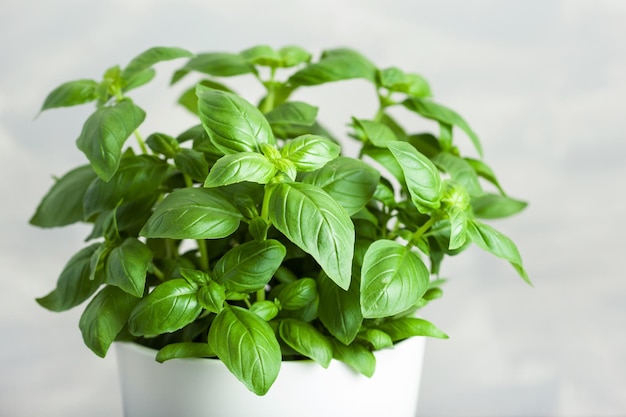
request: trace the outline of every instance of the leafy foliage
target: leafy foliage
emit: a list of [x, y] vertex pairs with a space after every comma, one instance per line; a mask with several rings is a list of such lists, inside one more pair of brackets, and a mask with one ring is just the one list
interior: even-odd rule
[[[45, 99], [41, 110], [95, 103], [97, 109], [86, 119], [76, 144], [90, 163], [74, 168], [56, 180], [29, 222], [45, 229], [83, 222], [93, 227], [86, 244], [64, 266], [54, 290], [36, 301], [51, 311], [64, 311], [89, 301], [78, 323], [87, 347], [103, 357], [114, 340], [131, 339], [158, 349], [157, 361], [194, 357], [218, 357], [247, 388], [259, 395], [266, 394], [279, 373], [282, 360], [312, 359], [326, 368], [334, 357], [370, 377], [375, 370], [374, 350], [387, 348], [409, 337], [448, 337], [433, 324], [416, 316], [416, 311], [442, 295], [440, 271], [444, 258], [462, 253], [471, 243], [510, 263], [523, 279], [530, 283], [514, 241], [480, 220], [508, 217], [521, 211], [527, 204], [507, 195], [492, 169], [483, 159], [480, 138], [457, 112], [435, 101], [425, 77], [393, 67], [379, 68], [359, 52], [344, 48], [324, 51], [318, 59], [297, 45], [277, 49], [261, 44], [238, 53], [214, 52], [195, 54], [179, 48], [155, 47], [140, 54], [127, 65], [108, 68], [100, 81], [85, 79], [67, 82], [54, 89]], [[357, 158], [344, 155], [343, 144], [318, 121], [318, 107], [292, 98], [293, 92], [356, 78], [372, 85], [380, 105], [372, 118], [352, 115], [348, 135], [361, 147]], [[184, 90], [178, 102], [196, 117], [195, 124], [177, 133], [151, 132], [144, 141], [141, 131], [147, 113], [129, 97], [127, 92], [151, 82], [158, 62], [183, 58], [188, 61], [172, 75], [172, 84], [195, 77]], [[266, 92], [257, 105], [233, 91], [229, 77], [246, 76], [259, 80]], [[395, 121], [395, 108], [408, 109], [413, 116], [437, 122], [438, 133], [411, 130]], [[470, 142], [478, 155], [463, 156], [455, 144], [457, 128]], [[127, 143], [130, 136], [136, 138], [137, 146]]]

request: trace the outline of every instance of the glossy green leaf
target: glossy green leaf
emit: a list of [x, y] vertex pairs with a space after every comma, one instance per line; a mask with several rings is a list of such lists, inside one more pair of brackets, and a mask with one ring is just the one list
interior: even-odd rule
[[198, 110], [201, 121], [213, 144], [225, 154], [231, 154], [241, 152], [259, 152], [262, 143], [273, 145], [275, 141], [270, 125], [261, 112], [253, 105], [238, 95], [198, 85], [196, 92], [198, 99]]
[[299, 129], [305, 129], [314, 125], [318, 112], [318, 108], [303, 102], [290, 101], [279, 105], [265, 115], [275, 135], [282, 138], [300, 136]]
[[395, 319], [387, 320], [376, 324], [376, 328], [383, 331], [390, 336], [393, 341], [396, 342], [408, 338], [416, 336], [421, 336], [446, 339], [449, 337], [434, 325], [427, 321], [419, 318], [409, 317], [402, 317]]
[[385, 148], [389, 142], [397, 141], [397, 138], [393, 131], [386, 125], [382, 123], [363, 119], [352, 118], [354, 125], [361, 134], [364, 140], [371, 142], [375, 146]]
[[[195, 85], [190, 88], [184, 91], [178, 99], [178, 103], [180, 104], [192, 113], [192, 114], [197, 115], [198, 113], [198, 99], [196, 93], [196, 87]], [[205, 79], [201, 81], [200, 80], [199, 84], [214, 89], [234, 93], [229, 87], [221, 83], [211, 80]]]
[[100, 290], [90, 302], [82, 314], [79, 321], [79, 327], [81, 331], [84, 343], [97, 355], [101, 357], [105, 356], [111, 344], [125, 327], [131, 312], [140, 300], [114, 286], [107, 286]]
[[451, 250], [455, 250], [464, 246], [468, 238], [468, 223], [469, 219], [467, 211], [458, 209], [453, 209], [448, 212], [448, 217], [450, 224], [450, 237], [448, 249]]
[[362, 209], [367, 204], [374, 194], [380, 178], [380, 172], [363, 161], [352, 158], [340, 156], [328, 163], [320, 169], [304, 176], [302, 182], [310, 184], [320, 187], [344, 208], [349, 215], [353, 215]]
[[232, 306], [224, 309], [214, 320], [209, 331], [208, 340], [211, 348], [234, 375], [251, 391], [258, 395], [265, 395], [275, 380], [280, 370], [282, 356], [280, 347], [272, 329], [264, 320], [253, 313], [240, 307]]
[[73, 106], [91, 102], [97, 99], [97, 88], [98, 84], [96, 81], [87, 79], [73, 81], [67, 82], [59, 86], [49, 93], [44, 102], [40, 111], [42, 111], [53, 108]]
[[121, 76], [124, 80], [129, 80], [138, 74], [143, 72], [157, 63], [183, 57], [193, 57], [192, 53], [184, 49], [175, 47], [152, 47], [134, 58], [130, 62], [122, 71]]
[[377, 329], [368, 329], [359, 335], [359, 339], [367, 342], [371, 346], [373, 350], [378, 350], [391, 347], [393, 346], [393, 341], [389, 334], [381, 330]]
[[407, 247], [393, 241], [385, 240], [378, 240], [371, 244], [364, 258], [361, 274], [361, 307], [364, 318], [379, 318], [391, 316], [403, 312], [416, 304], [428, 288], [429, 278], [429, 272], [418, 254]]
[[381, 86], [386, 88], [391, 91], [405, 93], [411, 96], [422, 98], [429, 97], [431, 94], [430, 87], [427, 81], [420, 75], [411, 73], [407, 74], [395, 67], [390, 67], [379, 72], [379, 82]]
[[488, 193], [471, 199], [471, 204], [474, 215], [479, 218], [494, 219], [508, 217], [518, 213], [527, 207], [527, 203], [523, 201], [518, 200], [502, 195]]
[[156, 71], [152, 68], [148, 68], [144, 70], [133, 74], [130, 78], [123, 81], [123, 86], [122, 91], [125, 92], [139, 87], [146, 84], [152, 80], [156, 75]]
[[458, 127], [465, 132], [472, 142], [479, 155], [483, 155], [482, 146], [478, 137], [463, 118], [456, 112], [444, 106], [429, 100], [424, 100], [417, 98], [409, 98], [401, 103], [408, 109], [426, 118], [438, 121], [445, 124]]
[[340, 341], [345, 344], [351, 343], [355, 338], [361, 327], [363, 320], [360, 303], [360, 284], [358, 280], [353, 279], [348, 290], [346, 291], [337, 286], [335, 283], [323, 274], [317, 279], [319, 294], [319, 316], [320, 320], [331, 334]]
[[263, 184], [268, 183], [275, 175], [277, 171], [276, 167], [265, 155], [253, 152], [241, 152], [241, 153], [225, 155], [217, 161], [211, 169], [204, 183], [204, 187], [216, 187], [248, 181]]
[[509, 261], [514, 268], [519, 274], [528, 284], [532, 285], [530, 280], [523, 266], [521, 257], [517, 248], [512, 240], [492, 227], [475, 220], [468, 222], [468, 235], [474, 244], [496, 256]]
[[308, 86], [349, 79], [362, 78], [375, 82], [376, 78], [376, 67], [366, 58], [358, 52], [348, 49], [337, 49], [333, 50], [325, 51], [320, 61], [308, 65], [303, 68], [291, 76], [288, 80], [289, 84], [295, 86]]
[[206, 53], [198, 54], [187, 62], [183, 69], [177, 71], [173, 78], [172, 83], [176, 82], [181, 79], [184, 75], [191, 71], [195, 71], [215, 76], [223, 77], [234, 76], [254, 72], [254, 67], [243, 57], [239, 54], [217, 52], [219, 53]]
[[263, 300], [255, 302], [250, 308], [251, 313], [252, 312], [266, 321], [270, 321], [277, 316], [279, 312], [279, 308], [275, 302], [267, 300]]
[[447, 152], [441, 152], [432, 158], [433, 162], [445, 172], [450, 174], [451, 179], [464, 186], [468, 193], [472, 195], [478, 195], [483, 193], [482, 188], [479, 182], [477, 173], [466, 160], [462, 158]]
[[95, 243], [85, 248], [73, 255], [64, 267], [58, 279], [55, 289], [47, 295], [36, 300], [40, 305], [49, 310], [57, 312], [68, 310], [82, 303], [95, 293], [102, 283], [100, 280], [89, 280], [91, 256], [102, 243]]
[[280, 286], [278, 291], [271, 293], [272, 298], [278, 298], [280, 305], [284, 310], [296, 310], [304, 308], [315, 301], [318, 296], [317, 284], [315, 280], [311, 278], [302, 278], [284, 285]]
[[150, 149], [154, 152], [162, 155], [168, 158], [174, 158], [179, 151], [180, 147], [178, 141], [171, 136], [165, 134], [159, 133], [153, 133], [146, 139], [146, 143]]
[[150, 238], [195, 239], [216, 239], [225, 237], [236, 231], [242, 218], [238, 210], [219, 192], [215, 190], [198, 188], [186, 188], [177, 190], [170, 194], [160, 203], [141, 231], [142, 236]]
[[219, 313], [223, 308], [226, 297], [226, 292], [224, 286], [214, 281], [210, 281], [207, 285], [200, 287], [197, 295], [200, 305], [206, 310], [213, 313]]
[[205, 154], [195, 149], [181, 148], [174, 158], [175, 166], [182, 172], [187, 175], [192, 179], [199, 182], [204, 182], [209, 172], [209, 165], [205, 158]]
[[112, 249], [107, 258], [105, 265], [105, 274], [107, 283], [118, 287], [128, 293], [137, 297], [141, 297], [144, 292], [147, 271], [152, 258], [152, 253], [148, 247], [136, 238], [127, 238], [118, 246]]
[[501, 194], [505, 195], [505, 193], [497, 178], [496, 177], [495, 173], [491, 167], [487, 165], [484, 161], [476, 159], [470, 158], [464, 158], [472, 167], [478, 175], [480, 177], [485, 179], [497, 187]]
[[333, 346], [333, 357], [338, 360], [346, 364], [358, 372], [367, 377], [371, 377], [374, 375], [376, 364], [376, 359], [373, 353], [363, 345], [359, 343], [353, 343], [349, 345], [346, 345], [338, 341], [330, 339]]
[[97, 176], [89, 165], [84, 165], [72, 170], [56, 181], [41, 201], [38, 206], [35, 213], [30, 220], [30, 224], [45, 228], [65, 226], [79, 221], [84, 220], [83, 205], [83, 197], [88, 187]]
[[240, 52], [240, 55], [249, 62], [254, 65], [258, 65], [271, 67], [275, 68], [281, 66], [281, 62], [282, 60], [278, 53], [271, 47], [267, 45], [261, 45], [252, 47]]
[[333, 354], [333, 347], [326, 337], [310, 324], [294, 319], [285, 319], [280, 322], [279, 329], [279, 334], [282, 340], [289, 346], [297, 352], [304, 356], [314, 360], [320, 364], [325, 368], [329, 367]]
[[160, 364], [168, 360], [184, 358], [208, 358], [216, 356], [214, 351], [210, 347], [208, 343], [192, 342], [180, 342], [166, 345], [157, 352], [156, 359]]
[[97, 175], [105, 181], [109, 181], [118, 169], [122, 153], [122, 146], [131, 134], [138, 128], [145, 118], [145, 112], [129, 100], [124, 100], [114, 105], [101, 108], [95, 111], [86, 121], [76, 142], [77, 146], [87, 157]]
[[215, 280], [223, 284], [229, 290], [240, 292], [252, 292], [263, 288], [270, 280], [275, 272], [281, 264], [286, 254], [286, 250], [284, 246], [276, 240], [270, 239], [262, 241], [253, 240], [234, 247], [221, 257], [215, 266], [213, 275]]
[[309, 172], [320, 168], [330, 161], [338, 157], [341, 152], [341, 147], [336, 143], [326, 138], [315, 135], [304, 135], [288, 141], [285, 146], [281, 149], [281, 154], [284, 158], [293, 162], [299, 172]]
[[443, 186], [439, 172], [433, 163], [425, 156], [419, 152], [411, 145], [405, 142], [393, 142], [388, 144], [389, 149], [401, 167], [412, 200], [418, 208], [423, 207], [430, 209], [439, 209]]
[[155, 336], [161, 334], [174, 332], [193, 322], [201, 314], [202, 308], [197, 299], [198, 288], [183, 279], [174, 279], [162, 283], [155, 287], [152, 292], [143, 298], [133, 310], [128, 322], [130, 333], [136, 336]]
[[287, 46], [280, 49], [278, 53], [282, 61], [281, 64], [282, 67], [292, 67], [304, 63], [309, 62], [311, 58], [311, 54], [305, 50], [297, 46]]
[[313, 185], [301, 183], [276, 183], [267, 185], [267, 190], [270, 194], [269, 199], [269, 216], [272, 224], [292, 242], [309, 254], [318, 262], [326, 274], [341, 287], [345, 289], [349, 287], [351, 276], [351, 268], [354, 246], [354, 227], [347, 213], [336, 201], [320, 188]]

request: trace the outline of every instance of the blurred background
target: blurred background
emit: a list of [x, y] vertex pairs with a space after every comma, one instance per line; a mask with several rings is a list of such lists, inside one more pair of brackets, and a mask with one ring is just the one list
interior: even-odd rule
[[[278, 47], [296, 43], [317, 54], [324, 49], [346, 46], [358, 49], [380, 67], [393, 66], [421, 74], [430, 81], [436, 99], [463, 115], [483, 141], [486, 162], [496, 170], [505, 189], [513, 196], [530, 202], [529, 208], [517, 217], [490, 223], [516, 241], [535, 287], [526, 286], [507, 263], [472, 248], [467, 257], [450, 259], [442, 274], [450, 279], [443, 298], [424, 310], [424, 316], [452, 336], [446, 341], [432, 340], [427, 343], [419, 416], [625, 416], [626, 410], [626, 281], [623, 271], [626, 201], [623, 190], [626, 174], [624, 134], [626, 83], [626, 3], [622, 0], [407, 0], [230, 1], [190, 0], [1, 0], [0, 5], [0, 230], [0, 415], [13, 417], [50, 416], [122, 416], [114, 351], [101, 360], [83, 346], [77, 323], [82, 307], [60, 315], [41, 309], [33, 299], [51, 291], [66, 260], [80, 248], [87, 231], [82, 226], [41, 231], [26, 224], [53, 180], [84, 159], [74, 144], [84, 120], [93, 110], [90, 105], [36, 114], [48, 92], [63, 82], [83, 78], [99, 79], [107, 67], [124, 64], [150, 46], [179, 46], [194, 51], [239, 51], [263, 43]], [[189, 116], [174, 106], [180, 88], [161, 94], [178, 62], [157, 66], [160, 77], [131, 96], [150, 114], [142, 129], [177, 133], [189, 126]], [[358, 117], [371, 117], [374, 103], [352, 92], [352, 83], [347, 83], [339, 104], [321, 88], [311, 92], [310, 100], [331, 106], [319, 115], [336, 134], [344, 133], [348, 106]]]

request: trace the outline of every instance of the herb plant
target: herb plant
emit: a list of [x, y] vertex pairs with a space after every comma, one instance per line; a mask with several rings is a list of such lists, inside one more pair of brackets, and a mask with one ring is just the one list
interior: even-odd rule
[[[439, 272], [444, 257], [459, 254], [472, 243], [511, 263], [524, 280], [529, 281], [514, 242], [480, 220], [505, 217], [519, 212], [526, 204], [506, 195], [491, 168], [483, 161], [480, 140], [460, 114], [432, 100], [430, 86], [422, 76], [393, 67], [381, 69], [353, 49], [325, 50], [316, 61], [309, 52], [294, 46], [278, 50], [259, 45], [239, 53], [191, 53], [180, 48], [156, 47], [142, 53], [125, 66], [108, 68], [101, 81], [85, 79], [62, 84], [48, 95], [41, 110], [95, 102], [96, 110], [86, 119], [76, 143], [89, 161], [58, 178], [37, 209], [30, 223], [46, 228], [84, 222], [92, 226], [87, 242], [66, 264], [53, 291], [36, 301], [49, 310], [63, 312], [90, 299], [78, 323], [87, 347], [103, 358], [114, 340], [132, 341], [158, 349], [157, 361], [188, 357], [218, 357], [249, 389], [259, 395], [266, 393], [279, 373], [282, 360], [309, 358], [327, 367], [333, 357], [371, 377], [376, 363], [372, 352], [413, 336], [447, 337], [438, 327], [416, 316], [415, 311], [441, 295]], [[317, 119], [318, 107], [290, 99], [295, 91], [348, 79], [360, 79], [378, 98], [379, 108], [372, 118], [356, 114], [349, 122], [349, 138], [359, 150], [357, 158], [345, 156], [341, 143]], [[188, 59], [173, 75], [172, 84], [197, 76], [178, 100], [198, 121], [181, 133], [154, 132], [145, 137], [138, 132], [147, 113], [130, 98], [131, 91], [153, 80], [155, 63], [178, 58]], [[223, 82], [227, 77], [250, 75], [261, 83], [266, 93], [256, 106]], [[394, 111], [402, 108], [419, 119], [434, 120], [437, 133], [412, 132], [397, 122]], [[452, 137], [460, 131], [479, 155], [475, 158], [462, 156]], [[138, 144], [126, 144], [132, 135]]]

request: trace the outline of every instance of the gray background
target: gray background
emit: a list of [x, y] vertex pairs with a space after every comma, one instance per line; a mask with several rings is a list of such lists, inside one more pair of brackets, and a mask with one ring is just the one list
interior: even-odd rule
[[[475, 250], [445, 266], [444, 275], [451, 277], [445, 297], [423, 313], [452, 336], [450, 340], [428, 342], [420, 408], [421, 416], [626, 416], [626, 280], [623, 272], [626, 201], [622, 192], [626, 172], [623, 131], [626, 90], [626, 2], [619, 0], [562, 0], [384, 1], [342, 0], [295, 1], [105, 0], [1, 0], [0, 5], [0, 188], [2, 199], [0, 250], [0, 416], [120, 416], [121, 406], [114, 355], [100, 360], [84, 347], [76, 324], [81, 310], [55, 315], [38, 307], [33, 299], [50, 291], [65, 260], [81, 246], [85, 228], [40, 231], [26, 224], [41, 196], [51, 186], [51, 176], [63, 174], [83, 158], [73, 144], [91, 107], [49, 111], [34, 119], [46, 94], [60, 83], [79, 78], [99, 78], [106, 67], [115, 64], [125, 65], [131, 57], [153, 45], [182, 46], [194, 51], [238, 51], [260, 42], [279, 47], [296, 43], [316, 52], [335, 46], [356, 47], [380, 66], [394, 65], [423, 74], [431, 82], [436, 99], [460, 112], [480, 135], [486, 150], [486, 161], [496, 169], [508, 193], [531, 202], [525, 214], [493, 224], [517, 242], [535, 287], [526, 286], [506, 263]], [[184, 112], [172, 106], [179, 89], [157, 102], [155, 93], [168, 83], [165, 75], [133, 96], [150, 114], [144, 129], [178, 132], [190, 123]], [[346, 103], [336, 107], [322, 88], [309, 99], [330, 102], [331, 110], [320, 115], [341, 134], [348, 106], [361, 117], [371, 116], [374, 106], [349, 83], [338, 95]], [[163, 64], [161, 74], [179, 65]]]

